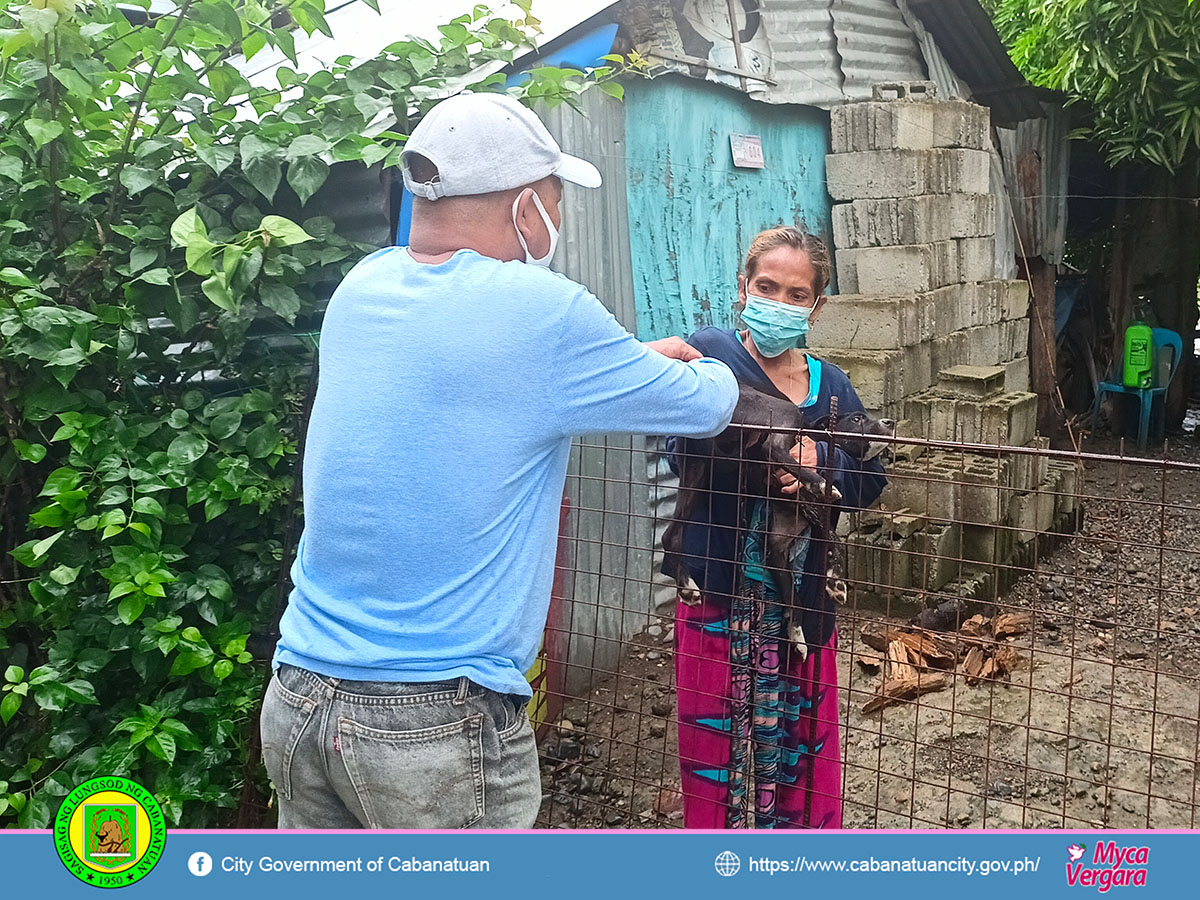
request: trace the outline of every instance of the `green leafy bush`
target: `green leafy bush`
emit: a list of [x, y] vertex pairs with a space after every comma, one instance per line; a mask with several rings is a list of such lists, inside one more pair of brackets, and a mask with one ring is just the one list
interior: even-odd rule
[[[405, 39], [364, 64], [341, 58], [331, 69], [305, 76], [295, 67], [294, 30], [329, 32], [322, 0], [181, 0], [176, 12], [134, 23], [109, 0], [36, 0], [0, 13], [0, 542], [0, 823], [44, 828], [71, 787], [96, 774], [130, 775], [154, 791], [171, 823], [203, 828], [226, 823], [241, 791], [250, 720], [260, 698], [264, 668], [247, 650], [247, 640], [272, 622], [301, 405], [308, 378], [318, 304], [367, 248], [340, 238], [328, 218], [298, 214], [322, 186], [334, 162], [395, 166], [410, 116], [427, 109], [453, 78], [497, 88], [504, 76], [492, 71], [527, 43], [537, 20], [508, 21], [480, 7], [442, 27], [440, 42]], [[597, 76], [541, 69], [519, 94], [569, 102]], [[293, 61], [252, 86], [233, 63], [271, 47]]]

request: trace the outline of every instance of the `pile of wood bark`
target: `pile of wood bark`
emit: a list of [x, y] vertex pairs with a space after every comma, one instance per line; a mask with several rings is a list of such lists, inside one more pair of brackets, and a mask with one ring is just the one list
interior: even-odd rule
[[857, 662], [869, 671], [882, 670], [876, 694], [864, 705], [863, 712], [869, 714], [893, 704], [912, 700], [923, 694], [944, 689], [956, 674], [963, 676], [969, 686], [982, 682], [1006, 680], [1018, 663], [1019, 653], [1006, 639], [1030, 631], [1033, 619], [1028, 612], [999, 614], [992, 617], [976, 615], [964, 621], [958, 631], [936, 631], [916, 626], [881, 627], [868, 625], [861, 630], [862, 642], [883, 655], [879, 657], [860, 655]]

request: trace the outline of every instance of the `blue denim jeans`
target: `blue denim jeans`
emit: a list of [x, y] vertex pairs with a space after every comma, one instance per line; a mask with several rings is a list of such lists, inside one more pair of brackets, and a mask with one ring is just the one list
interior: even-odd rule
[[521, 697], [496, 693], [462, 678], [434, 683], [398, 683], [339, 680], [285, 664], [273, 675], [266, 694], [260, 722], [265, 766], [277, 792], [280, 828], [531, 828], [541, 802], [540, 772], [534, 735]]

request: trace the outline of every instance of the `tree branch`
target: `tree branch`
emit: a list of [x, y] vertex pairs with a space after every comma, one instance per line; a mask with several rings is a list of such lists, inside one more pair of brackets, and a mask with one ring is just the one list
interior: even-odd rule
[[134, 132], [138, 125], [148, 92], [155, 79], [159, 65], [167, 48], [171, 46], [176, 35], [181, 27], [194, 0], [186, 0], [179, 10], [174, 24], [164, 41], [137, 98], [133, 115], [126, 132], [117, 166], [113, 176], [112, 192], [108, 214], [109, 229], [115, 222], [124, 198], [120, 177], [128, 161], [128, 156]]
[[[213, 68], [227, 60], [231, 56], [241, 52], [243, 41], [238, 40], [224, 49], [214, 58], [209, 61], [196, 75], [198, 81], [202, 80]], [[268, 10], [266, 19], [258, 24], [251, 23], [252, 27], [265, 28], [279, 12], [287, 11], [299, 0], [286, 0]], [[149, 136], [151, 138], [157, 135], [161, 129], [166, 123], [168, 119], [161, 119], [152, 130]]]
[[[51, 205], [52, 225], [57, 249], [60, 255], [67, 245], [62, 210], [62, 195], [58, 180], [58, 139], [54, 138], [47, 146], [49, 183], [51, 190]], [[57, 82], [50, 72], [52, 68], [57, 54], [51, 54], [50, 36], [44, 38], [44, 55], [47, 72], [48, 90], [52, 121], [58, 121], [59, 113]]]

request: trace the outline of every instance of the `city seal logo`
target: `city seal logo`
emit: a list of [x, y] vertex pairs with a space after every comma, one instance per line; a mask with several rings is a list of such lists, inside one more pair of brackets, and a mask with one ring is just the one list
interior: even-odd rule
[[137, 804], [102, 804], [86, 803], [82, 806], [84, 811], [85, 845], [84, 860], [94, 867], [115, 870], [134, 860], [134, 849], [137, 845]]
[[135, 782], [121, 777], [99, 777], [81, 784], [66, 797], [55, 818], [53, 834], [58, 856], [70, 872], [85, 883], [104, 888], [122, 887], [138, 881], [151, 871], [160, 859], [165, 845], [166, 829], [162, 809], [150, 792]]

